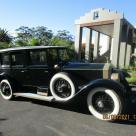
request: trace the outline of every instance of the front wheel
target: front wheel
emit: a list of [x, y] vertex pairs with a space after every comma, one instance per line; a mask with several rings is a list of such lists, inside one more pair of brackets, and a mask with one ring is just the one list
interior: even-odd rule
[[101, 120], [113, 120], [118, 116], [116, 115], [120, 115], [122, 111], [123, 103], [121, 98], [122, 97], [118, 95], [115, 90], [107, 88], [99, 87], [98, 88], [94, 88], [94, 89], [90, 91], [87, 97], [87, 102], [89, 111], [97, 118]]
[[7, 100], [11, 100], [13, 97], [13, 92], [10, 84], [8, 80], [6, 79], [5, 79], [1, 81], [0, 84], [0, 93], [3, 99]]
[[64, 102], [69, 100], [75, 95], [75, 91], [76, 91], [75, 85], [72, 79], [67, 73], [61, 72], [56, 74], [52, 77], [52, 78], [50, 82], [50, 89], [51, 93], [57, 101], [59, 101]]

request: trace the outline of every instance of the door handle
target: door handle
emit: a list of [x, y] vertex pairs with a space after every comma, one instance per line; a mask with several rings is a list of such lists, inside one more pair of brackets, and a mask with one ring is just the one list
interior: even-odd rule
[[24, 73], [26, 71], [23, 70], [20, 72]]
[[22, 73], [26, 72], [28, 70], [21, 70]]
[[48, 73], [49, 72], [45, 70], [44, 73]]

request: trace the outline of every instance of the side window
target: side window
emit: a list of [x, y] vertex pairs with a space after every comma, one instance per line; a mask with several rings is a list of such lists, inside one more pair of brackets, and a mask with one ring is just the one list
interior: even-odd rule
[[40, 51], [30, 51], [30, 65], [47, 65], [46, 51], [44, 51], [46, 50], [42, 51], [38, 50]]
[[2, 54], [1, 57], [1, 61], [2, 59], [1, 64], [4, 66], [10, 66], [10, 59], [9, 54]]
[[25, 58], [23, 53], [12, 53], [11, 56], [11, 65], [14, 66], [23, 66], [24, 64]]
[[58, 60], [57, 50], [55, 49], [48, 49], [48, 64], [51, 65], [57, 64]]

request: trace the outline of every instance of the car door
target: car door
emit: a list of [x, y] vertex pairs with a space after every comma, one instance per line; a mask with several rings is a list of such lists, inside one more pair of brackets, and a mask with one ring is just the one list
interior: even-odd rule
[[37, 50], [31, 50], [28, 52], [29, 56], [29, 64], [27, 68], [28, 73], [29, 77], [29, 84], [35, 86], [48, 86], [49, 82], [49, 69], [47, 63], [47, 59], [46, 50], [39, 50], [35, 49]]
[[14, 79], [23, 85], [26, 85], [28, 82], [29, 77], [28, 77], [26, 65], [26, 58], [25, 51], [17, 51], [15, 52], [11, 52], [10, 54], [11, 62], [10, 73], [10, 77], [11, 75], [13, 79]]
[[10, 54], [8, 53], [1, 53], [1, 57], [0, 55], [1, 59], [1, 63], [0, 68], [1, 69], [0, 72], [2, 74], [10, 75]]

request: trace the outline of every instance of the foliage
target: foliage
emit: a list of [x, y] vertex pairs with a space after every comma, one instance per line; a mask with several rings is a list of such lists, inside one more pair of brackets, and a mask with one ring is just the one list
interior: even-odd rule
[[136, 84], [136, 71], [131, 71], [128, 73], [132, 76], [130, 78], [126, 78], [126, 80], [127, 80], [129, 84]]
[[29, 41], [29, 45], [32, 46], [36, 46], [40, 45], [39, 39], [33, 38]]
[[136, 67], [136, 54], [132, 54], [130, 60], [130, 66], [132, 67]]
[[8, 31], [4, 29], [1, 29], [0, 27], [0, 47], [1, 49], [6, 48], [8, 48], [10, 43], [12, 40], [11, 36], [9, 36]]
[[4, 48], [20, 46], [41, 46], [39, 45], [48, 46], [64, 46], [68, 47], [69, 51], [70, 58], [73, 59], [74, 57], [74, 39], [72, 35], [71, 35], [69, 31], [65, 30], [60, 30], [56, 33], [58, 34], [53, 34], [52, 30], [50, 30], [46, 27], [42, 26], [34, 27], [30, 28], [25, 26], [22, 26], [15, 30], [17, 31], [16, 32], [17, 36], [13, 38], [11, 38], [6, 30], [2, 29], [0, 29], [0, 48]]
[[0, 42], [10, 43], [12, 39], [11, 38], [8, 33], [9, 32], [4, 29], [1, 29], [0, 27]]
[[130, 78], [126, 78], [126, 80], [127, 80], [129, 84], [136, 84], [136, 77], [132, 77]]
[[122, 69], [125, 71], [131, 76], [129, 77], [127, 77], [126, 80], [127, 80], [129, 84], [136, 84], [136, 68], [131, 66], [130, 67], [124, 68]]
[[52, 30], [49, 30], [45, 27], [42, 26], [40, 27], [33, 28], [33, 37], [39, 40], [39, 44], [42, 45], [46, 46], [49, 45], [50, 42], [53, 36], [53, 34]]
[[52, 31], [47, 29], [47, 28], [43, 26], [30, 28], [29, 27], [21, 26], [20, 28], [16, 29], [17, 35], [17, 37], [15, 39], [15, 44], [19, 45], [20, 46], [25, 46], [34, 45], [34, 46], [38, 45], [42, 45], [46, 46], [49, 45], [51, 39], [53, 35]]
[[62, 31], [58, 31], [56, 35], [54, 36], [53, 37], [51, 41], [51, 45], [64, 46], [64, 45], [73, 46], [74, 42], [73, 40], [73, 36], [71, 35], [69, 31], [63, 30]]
[[6, 42], [0, 42], [0, 49], [8, 48], [9, 46], [10, 45]]
[[73, 60], [75, 58], [74, 45], [74, 41], [73, 37], [70, 33], [69, 31], [63, 30], [62, 31], [58, 31], [56, 35], [52, 37], [54, 38], [51, 39], [51, 41], [50, 45], [55, 46], [65, 46], [69, 49], [68, 52], [69, 55], [71, 60]]

